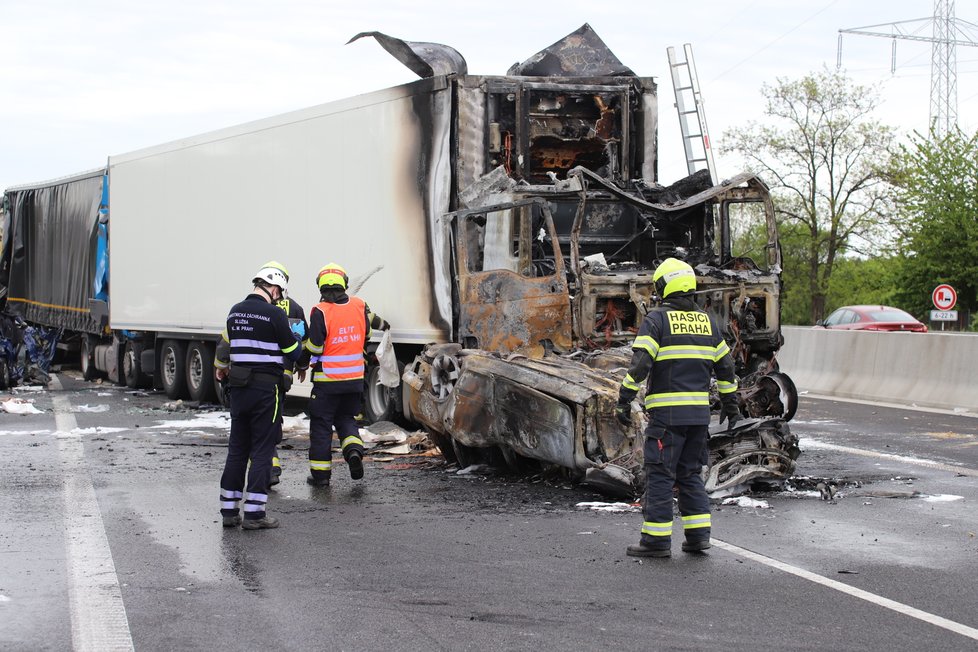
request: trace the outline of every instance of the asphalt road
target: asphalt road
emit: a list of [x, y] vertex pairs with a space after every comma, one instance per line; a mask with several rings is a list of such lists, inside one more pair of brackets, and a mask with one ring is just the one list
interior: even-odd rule
[[[624, 548], [638, 539], [640, 513], [605, 513], [577, 507], [580, 502], [609, 500], [557, 477], [526, 479], [488, 475], [459, 475], [455, 467], [430, 456], [367, 462], [364, 481], [350, 481], [343, 464], [335, 464], [333, 488], [316, 490], [306, 485], [305, 438], [296, 433], [282, 452], [285, 473], [268, 506], [284, 527], [257, 533], [220, 527], [217, 492], [227, 434], [217, 412], [166, 408], [166, 396], [83, 382], [70, 371], [58, 375], [62, 390], [14, 392], [43, 412], [29, 415], [0, 414], [0, 650], [244, 650], [248, 649], [429, 650], [701, 649], [974, 650], [978, 645], [978, 518], [978, 418], [804, 398], [791, 429], [803, 439], [797, 478], [786, 489], [752, 494], [756, 506], [714, 505], [714, 548], [706, 555], [686, 555], [676, 547], [672, 559], [639, 561], [625, 556]], [[813, 489], [819, 481], [838, 490], [830, 502]]]

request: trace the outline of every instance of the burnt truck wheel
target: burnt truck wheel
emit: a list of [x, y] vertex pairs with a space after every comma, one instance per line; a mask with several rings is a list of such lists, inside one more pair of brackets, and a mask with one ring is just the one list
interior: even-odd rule
[[[364, 415], [369, 422], [387, 421], [404, 422], [402, 405], [401, 386], [393, 388], [388, 387], [380, 383], [380, 366], [375, 363], [370, 363], [367, 367], [365, 382], [364, 401]], [[403, 374], [404, 365], [398, 361], [398, 371]]]
[[163, 389], [170, 399], [180, 399], [186, 395], [187, 382], [186, 365], [187, 352], [185, 343], [178, 340], [166, 340], [163, 344], [160, 357], [160, 370]]
[[94, 357], [95, 347], [95, 339], [90, 335], [84, 333], [81, 337], [80, 347], [80, 368], [83, 379], [87, 381], [95, 380], [97, 374]]
[[187, 350], [186, 359], [186, 380], [187, 390], [191, 400], [202, 402], [217, 402], [216, 382], [214, 375], [214, 352], [212, 347], [209, 343], [201, 342], [192, 342]]
[[150, 382], [149, 376], [143, 373], [140, 359], [143, 348], [142, 344], [129, 339], [125, 345], [122, 364], [123, 379], [127, 387], [135, 389], [149, 386]]

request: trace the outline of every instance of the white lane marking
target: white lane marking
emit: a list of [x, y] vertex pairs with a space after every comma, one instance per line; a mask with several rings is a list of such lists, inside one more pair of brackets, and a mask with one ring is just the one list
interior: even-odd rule
[[884, 402], [880, 401], [842, 397], [812, 393], [803, 390], [798, 398], [808, 398], [817, 400], [832, 401], [856, 404], [867, 405], [921, 412], [973, 418], [978, 418], [978, 411], [974, 411], [967, 408], [940, 408]]
[[978, 477], [978, 470], [951, 464], [947, 464], [931, 460], [910, 457], [881, 452], [838, 445], [819, 441], [808, 438], [801, 438], [798, 445], [804, 450], [805, 448], [838, 451], [866, 457], [875, 457], [913, 465], [936, 469], [973, 477]]
[[716, 539], [712, 539], [713, 545], [729, 552], [851, 596], [911, 617], [972, 639], [978, 641], [978, 629], [920, 610], [910, 606], [814, 573]]
[[[78, 652], [130, 651], [134, 648], [116, 571], [112, 558], [103, 521], [84, 455], [83, 442], [77, 438], [60, 438], [58, 442], [65, 474], [64, 487], [69, 603], [71, 616], [73, 649]], [[70, 432], [78, 427], [68, 398], [56, 393], [52, 395], [57, 431]], [[58, 378], [52, 374], [50, 387], [58, 392], [63, 389]]]

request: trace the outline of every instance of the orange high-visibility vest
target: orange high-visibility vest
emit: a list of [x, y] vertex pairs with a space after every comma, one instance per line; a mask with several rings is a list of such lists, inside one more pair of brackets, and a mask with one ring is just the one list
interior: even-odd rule
[[344, 304], [321, 302], [316, 307], [323, 313], [326, 330], [326, 337], [323, 347], [323, 352], [318, 361], [322, 369], [313, 373], [313, 382], [330, 382], [363, 379], [365, 368], [363, 353], [366, 339], [365, 303], [357, 297], [351, 295], [348, 302]]

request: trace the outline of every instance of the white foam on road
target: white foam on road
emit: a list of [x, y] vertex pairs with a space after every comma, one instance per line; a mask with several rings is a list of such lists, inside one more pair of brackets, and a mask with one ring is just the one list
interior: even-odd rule
[[0, 402], [0, 409], [8, 413], [21, 415], [36, 414], [42, 414], [43, 411], [35, 407], [32, 401], [16, 398], [9, 398]]
[[52, 433], [48, 430], [34, 430], [30, 431], [22, 430], [0, 430], [0, 436], [15, 435], [23, 435], [27, 436], [34, 435], [44, 435]]
[[739, 496], [737, 497], [730, 497], [723, 500], [721, 505], [729, 505], [743, 507], [765, 509], [770, 509], [770, 506], [768, 502], [763, 500], [754, 499], [747, 496]]
[[642, 510], [639, 506], [623, 502], [580, 502], [575, 505], [579, 509], [587, 509], [602, 512], [621, 513], [638, 512]]
[[77, 405], [72, 408], [73, 412], [96, 413], [106, 412], [110, 409], [108, 404], [103, 404], [91, 406], [86, 404], [84, 405]]
[[68, 438], [78, 438], [87, 435], [110, 434], [127, 431], [127, 428], [115, 427], [107, 427], [97, 426], [86, 428], [75, 427], [68, 431], [63, 431], [59, 430], [55, 434], [59, 439]]
[[179, 429], [190, 429], [211, 428], [227, 430], [230, 428], [230, 412], [210, 412], [212, 413], [198, 414], [189, 419], [158, 421], [156, 425], [149, 427], [156, 429], [164, 428]]
[[[101, 652], [130, 651], [134, 648], [116, 571], [108, 542], [104, 524], [84, 455], [83, 442], [77, 437], [61, 437], [58, 442], [64, 473], [65, 530], [67, 554], [66, 560], [73, 649], [77, 652]], [[67, 397], [57, 393], [62, 387], [58, 378], [52, 374], [50, 386], [56, 392], [52, 395], [57, 431], [67, 434], [79, 429]]]
[[963, 496], [958, 495], [938, 494], [936, 495], [926, 495], [921, 498], [926, 502], [951, 502], [959, 500], [963, 500]]
[[807, 438], [801, 438], [798, 445], [802, 450], [809, 449], [828, 450], [842, 452], [867, 457], [873, 457], [923, 467], [946, 471], [967, 476], [978, 477], [978, 470], [956, 465], [948, 464], [936, 461], [881, 452], [838, 445]]
[[817, 574], [714, 538], [712, 542], [714, 546], [739, 556], [796, 576], [809, 581], [893, 611], [911, 617], [974, 640], [978, 641], [978, 629], [915, 608], [910, 606]]

